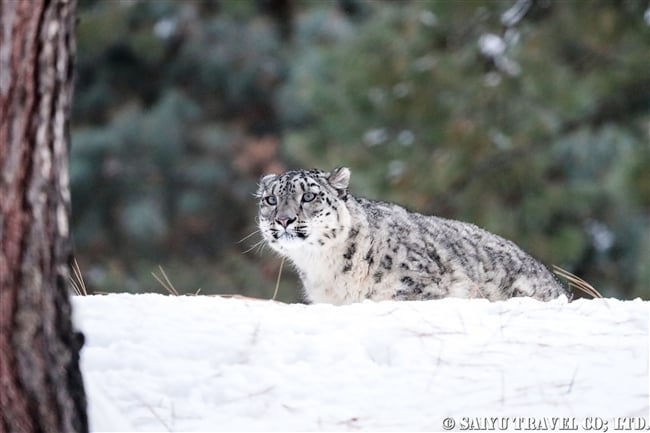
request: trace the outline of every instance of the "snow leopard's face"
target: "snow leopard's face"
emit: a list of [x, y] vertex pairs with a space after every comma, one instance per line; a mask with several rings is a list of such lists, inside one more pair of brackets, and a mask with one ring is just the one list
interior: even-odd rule
[[272, 248], [282, 253], [286, 253], [309, 246], [323, 246], [342, 235], [349, 221], [349, 214], [345, 205], [350, 174], [348, 168], [339, 168], [327, 173], [317, 169], [291, 171], [278, 175], [264, 176], [261, 180], [257, 194], [259, 198], [259, 226], [262, 236]]

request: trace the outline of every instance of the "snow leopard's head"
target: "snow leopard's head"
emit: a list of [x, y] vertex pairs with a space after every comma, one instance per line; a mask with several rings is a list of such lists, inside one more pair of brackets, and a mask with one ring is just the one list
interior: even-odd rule
[[271, 247], [281, 253], [295, 252], [307, 246], [323, 246], [347, 234], [350, 218], [345, 202], [348, 197], [348, 187], [351, 171], [347, 168], [337, 168], [328, 173], [317, 169], [289, 171], [278, 175], [269, 175], [262, 177], [257, 194], [259, 198], [259, 226], [262, 236]]

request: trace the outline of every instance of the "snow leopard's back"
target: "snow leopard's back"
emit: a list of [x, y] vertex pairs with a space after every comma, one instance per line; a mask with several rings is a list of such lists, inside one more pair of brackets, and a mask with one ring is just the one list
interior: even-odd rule
[[[543, 265], [512, 242], [469, 223], [412, 213], [397, 205], [361, 199], [354, 199], [349, 205], [352, 215], [358, 214], [361, 219], [370, 216], [373, 235], [370, 242], [383, 264], [384, 270], [396, 273], [402, 286], [394, 293], [393, 299], [404, 299], [437, 298], [449, 296], [460, 297], [482, 297], [492, 300], [506, 299], [517, 296], [529, 296], [542, 300], [552, 299], [566, 293], [554, 275]], [[378, 269], [382, 279], [385, 273]]]

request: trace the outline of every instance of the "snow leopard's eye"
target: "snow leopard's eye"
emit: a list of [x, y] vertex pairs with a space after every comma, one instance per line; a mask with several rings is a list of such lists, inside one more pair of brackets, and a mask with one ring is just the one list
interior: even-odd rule
[[264, 200], [269, 206], [273, 206], [277, 205], [277, 198], [273, 195], [272, 195], [265, 197]]
[[314, 200], [316, 196], [314, 193], [310, 192], [305, 192], [307, 193], [303, 194], [302, 199], [303, 202], [310, 202]]

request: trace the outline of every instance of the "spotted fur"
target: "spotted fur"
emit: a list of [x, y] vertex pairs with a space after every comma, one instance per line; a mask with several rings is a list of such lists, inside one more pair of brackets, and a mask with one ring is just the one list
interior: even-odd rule
[[259, 187], [259, 227], [263, 237], [270, 247], [292, 262], [300, 275], [307, 299], [313, 302], [344, 304], [365, 300], [424, 300], [448, 297], [477, 298], [501, 300], [517, 296], [528, 296], [545, 301], [567, 293], [548, 269], [508, 240], [467, 223], [409, 212], [399, 205], [357, 198], [348, 193], [350, 170], [344, 167], [328, 172], [314, 169], [291, 171], [278, 175], [269, 175], [262, 178]]

